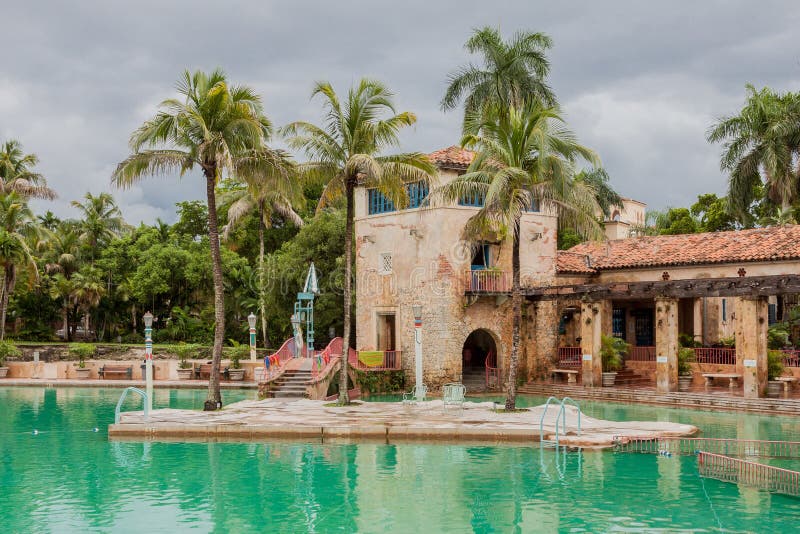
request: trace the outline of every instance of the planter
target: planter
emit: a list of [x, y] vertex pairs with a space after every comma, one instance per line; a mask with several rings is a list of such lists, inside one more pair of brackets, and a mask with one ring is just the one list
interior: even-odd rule
[[244, 378], [244, 369], [229, 369], [228, 372], [229, 380], [234, 381], [242, 381]]
[[8, 367], [0, 367], [0, 378], [4, 378], [7, 376], [9, 369]]
[[693, 375], [678, 375], [678, 391], [687, 391], [690, 389], [693, 379]]
[[610, 387], [614, 386], [615, 382], [615, 378], [618, 372], [602, 372], [602, 387]]
[[87, 368], [76, 368], [75, 371], [77, 380], [78, 379], [83, 379], [81, 380], [87, 379], [89, 378], [91, 369]]
[[178, 368], [177, 371], [178, 378], [181, 380], [187, 380], [192, 379], [194, 370], [191, 368]]
[[773, 398], [780, 397], [783, 391], [784, 387], [783, 382], [771, 380], [767, 384], [767, 396]]

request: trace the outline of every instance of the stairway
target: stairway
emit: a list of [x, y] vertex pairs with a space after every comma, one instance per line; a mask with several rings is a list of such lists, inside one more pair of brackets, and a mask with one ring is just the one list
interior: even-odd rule
[[[623, 369], [617, 372], [615, 380], [615, 386], [651, 386], [655, 385], [655, 376], [649, 376], [641, 375], [636, 372], [623, 366]], [[653, 373], [656, 371], [653, 368]]]
[[272, 390], [274, 398], [304, 398], [306, 394], [306, 386], [310, 381], [312, 377], [311, 366], [312, 362], [309, 358], [307, 362], [303, 362], [299, 369], [288, 369], [279, 377], [275, 381]]
[[486, 391], [486, 376], [484, 368], [474, 367], [476, 368], [465, 368], [462, 373], [462, 383], [466, 388], [467, 394], [481, 393]]

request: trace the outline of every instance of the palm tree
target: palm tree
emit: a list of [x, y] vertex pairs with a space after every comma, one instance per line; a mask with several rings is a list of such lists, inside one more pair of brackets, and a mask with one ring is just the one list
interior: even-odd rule
[[50, 294], [52, 299], [60, 299], [62, 304], [62, 315], [65, 341], [70, 341], [69, 312], [74, 305], [70, 298], [72, 293], [71, 278], [73, 273], [77, 271], [79, 267], [80, 237], [73, 225], [68, 222], [63, 222], [53, 231], [46, 231], [47, 239], [44, 244], [45, 248], [43, 256], [45, 262], [44, 269], [47, 274], [51, 276]]
[[54, 191], [47, 186], [45, 178], [40, 174], [33, 171], [33, 167], [38, 163], [39, 159], [35, 154], [25, 154], [19, 141], [12, 139], [3, 143], [0, 147], [0, 194], [15, 192], [24, 199], [30, 198], [53, 199], [57, 196]]
[[353, 264], [352, 245], [354, 222], [354, 192], [357, 185], [376, 187], [402, 207], [408, 200], [403, 184], [407, 182], [430, 181], [434, 179], [436, 169], [426, 156], [417, 152], [386, 156], [379, 156], [385, 149], [399, 145], [399, 129], [416, 123], [416, 116], [409, 112], [396, 113], [392, 93], [380, 82], [363, 78], [358, 84], [350, 89], [343, 105], [329, 82], [317, 82], [312, 93], [312, 98], [318, 95], [324, 99], [325, 117], [323, 127], [304, 122], [297, 122], [287, 125], [283, 130], [292, 148], [304, 150], [311, 161], [301, 166], [301, 171], [326, 183], [317, 210], [322, 209], [336, 198], [344, 196], [346, 200], [345, 265], [344, 282], [344, 320], [342, 369], [340, 373], [340, 404], [349, 403], [347, 392], [347, 355], [350, 345]]
[[86, 193], [84, 202], [72, 201], [71, 205], [79, 210], [81, 217], [78, 226], [81, 232], [80, 238], [87, 247], [92, 265], [94, 261], [94, 256], [97, 249], [119, 235], [126, 226], [120, 210], [116, 204], [111, 194], [107, 193], [101, 193], [95, 196], [90, 193]]
[[90, 319], [91, 311], [99, 305], [101, 298], [107, 293], [103, 272], [99, 269], [93, 266], [89, 265], [74, 274], [71, 280], [72, 284], [72, 296], [79, 309], [83, 313], [84, 325], [84, 335], [89, 337], [90, 329]]
[[292, 206], [300, 206], [305, 200], [301, 182], [297, 180], [295, 165], [284, 151], [263, 148], [237, 160], [237, 176], [244, 181], [246, 187], [230, 191], [223, 196], [220, 204], [229, 206], [227, 212], [228, 222], [223, 229], [223, 237], [228, 238], [230, 233], [245, 216], [255, 211], [258, 215], [259, 254], [258, 261], [258, 305], [264, 346], [268, 348], [270, 344], [267, 329], [265, 289], [265, 268], [264, 264], [265, 248], [265, 229], [272, 227], [272, 219], [275, 214], [298, 227], [303, 226], [303, 220], [295, 211]]
[[26, 268], [31, 279], [36, 279], [38, 275], [36, 264], [28, 245], [28, 239], [35, 236], [36, 232], [33, 215], [26, 203], [17, 193], [11, 192], [0, 196], [0, 268], [2, 268], [2, 284], [0, 284], [0, 340], [4, 339], [5, 329], [5, 322], [9, 299], [16, 285], [19, 268]]
[[623, 208], [623, 199], [613, 188], [610, 183], [610, 179], [605, 169], [601, 167], [581, 170], [575, 177], [575, 181], [584, 183], [594, 189], [595, 193], [595, 197], [601, 209], [604, 218], [609, 219], [611, 215], [611, 209], [614, 207]]
[[722, 117], [708, 132], [707, 139], [711, 142], [724, 142], [720, 165], [722, 170], [730, 172], [728, 197], [732, 211], [744, 222], [748, 222], [748, 209], [756, 197], [762, 178], [767, 187], [767, 197], [784, 212], [788, 212], [792, 203], [798, 199], [800, 166], [800, 93], [779, 94], [766, 87], [759, 91], [748, 83], [746, 104], [737, 116]]
[[522, 213], [538, 206], [564, 217], [569, 215], [579, 232], [589, 237], [599, 237], [603, 234], [595, 215], [601, 210], [595, 197], [595, 190], [582, 182], [574, 180], [576, 163], [580, 158], [595, 163], [597, 158], [594, 152], [578, 143], [572, 133], [567, 130], [557, 108], [547, 108], [536, 102], [529, 102], [518, 108], [513, 106], [501, 111], [493, 107], [479, 111], [481, 117], [476, 128], [478, 134], [465, 136], [461, 145], [478, 148], [476, 156], [465, 174], [434, 190], [431, 197], [434, 202], [453, 203], [466, 196], [484, 197], [484, 206], [468, 220], [462, 233], [464, 239], [474, 243], [489, 235], [505, 234], [510, 231], [512, 238], [512, 296], [513, 330], [506, 403], [506, 410], [515, 410], [516, 394], [516, 379], [519, 355], [522, 302], [520, 279], [520, 225]]
[[464, 133], [475, 133], [467, 130], [469, 123], [466, 119], [467, 115], [473, 115], [486, 106], [492, 105], [503, 112], [511, 105], [520, 106], [524, 100], [538, 100], [549, 106], [556, 105], [556, 97], [545, 81], [550, 67], [544, 52], [552, 46], [552, 40], [546, 34], [523, 31], [517, 33], [508, 41], [504, 41], [498, 29], [487, 27], [476, 30], [465, 44], [467, 52], [482, 55], [482, 66], [466, 65], [449, 75], [448, 86], [440, 104], [443, 111], [454, 109], [464, 97], [465, 101]]
[[201, 170], [205, 179], [208, 208], [208, 230], [213, 273], [215, 324], [212, 371], [210, 376], [208, 397], [205, 403], [205, 410], [217, 410], [222, 404], [219, 385], [220, 365], [225, 326], [224, 292], [216, 205], [215, 188], [224, 171], [233, 172], [236, 157], [261, 147], [271, 132], [271, 125], [263, 114], [260, 98], [249, 88], [244, 86], [229, 86], [225, 75], [220, 69], [209, 73], [185, 71], [177, 87], [183, 99], [167, 99], [161, 103], [159, 112], [133, 133], [130, 143], [133, 154], [119, 164], [111, 180], [120, 187], [128, 187], [146, 176], [184, 174], [196, 168]]

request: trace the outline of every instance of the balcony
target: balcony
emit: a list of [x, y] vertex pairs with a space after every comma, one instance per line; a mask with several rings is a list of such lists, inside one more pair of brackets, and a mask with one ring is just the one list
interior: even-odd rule
[[503, 271], [491, 269], [492, 270], [475, 270], [467, 271], [465, 276], [466, 284], [465, 292], [475, 294], [504, 294], [511, 291], [512, 281], [511, 273]]

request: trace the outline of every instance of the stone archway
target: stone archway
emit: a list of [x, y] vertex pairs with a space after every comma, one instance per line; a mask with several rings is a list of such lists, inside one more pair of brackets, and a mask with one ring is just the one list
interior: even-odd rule
[[484, 371], [487, 357], [495, 359], [494, 363], [496, 367], [497, 349], [497, 344], [494, 337], [490, 331], [481, 328], [473, 331], [468, 335], [463, 345], [462, 352], [462, 369], [465, 374], [471, 372]]

